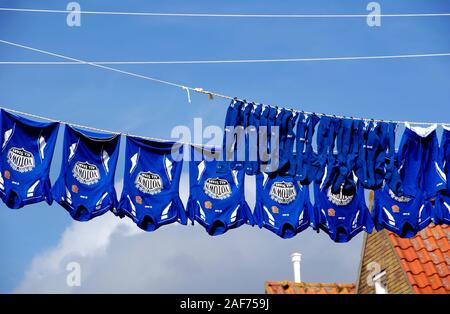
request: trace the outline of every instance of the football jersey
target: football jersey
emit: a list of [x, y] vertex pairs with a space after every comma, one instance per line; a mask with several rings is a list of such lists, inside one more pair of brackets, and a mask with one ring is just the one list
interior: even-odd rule
[[88, 131], [81, 131], [66, 124], [64, 136], [63, 153], [62, 164], [60, 174], [52, 190], [53, 199], [67, 210], [73, 219], [80, 221], [87, 221], [103, 214], [110, 210], [116, 210], [117, 198], [114, 186], [114, 179], [119, 151], [120, 139], [120, 135], [116, 135], [96, 133]]
[[332, 193], [331, 188], [323, 188], [319, 183], [314, 184], [315, 201], [314, 220], [312, 224], [315, 229], [320, 229], [327, 233], [333, 241], [340, 243], [346, 242], [350, 240], [360, 232], [364, 230], [370, 234], [374, 226], [369, 210], [365, 204], [364, 189], [356, 182], [358, 189], [352, 194], [344, 194], [342, 190], [337, 194]]
[[255, 221], [261, 229], [263, 227], [273, 232], [283, 238], [290, 238], [309, 227], [310, 223], [310, 215], [312, 211], [312, 207], [309, 197], [309, 187], [301, 185], [294, 177], [290, 176], [279, 175], [275, 173], [271, 174], [262, 172], [256, 176], [256, 203], [254, 213]]
[[37, 122], [20, 117], [3, 110], [1, 110], [1, 121], [0, 125], [1, 133], [1, 144], [2, 150], [0, 164], [0, 195], [4, 203], [10, 208], [17, 209], [29, 204], [36, 203], [46, 200], [50, 206], [52, 202], [51, 187], [49, 176], [50, 167], [53, 155], [59, 127], [59, 123], [54, 122], [50, 123]]
[[134, 137], [127, 137], [124, 176], [124, 184], [119, 206], [118, 214], [127, 216], [135, 222], [138, 227], [146, 231], [153, 231], [164, 225], [178, 222], [185, 225], [187, 221], [185, 210], [179, 195], [179, 188], [183, 162], [182, 158], [183, 150], [183, 146], [173, 142], [163, 142], [146, 140]]
[[419, 192], [423, 191], [425, 199], [429, 199], [435, 196], [438, 192], [447, 188], [447, 181], [439, 156], [439, 145], [436, 133], [436, 124], [426, 128], [418, 127], [414, 127], [407, 125], [401, 141], [398, 153], [399, 174], [402, 181], [403, 189], [406, 196], [415, 197]]
[[393, 232], [404, 238], [412, 237], [418, 232], [427, 226], [431, 221], [431, 216], [429, 207], [424, 202], [423, 194], [419, 193], [416, 197], [398, 196], [386, 185], [383, 189], [375, 190], [375, 197], [373, 215], [375, 226], [378, 231], [384, 228]]
[[187, 207], [188, 215], [193, 225], [195, 220], [205, 228], [209, 235], [216, 236], [247, 223], [253, 225], [253, 217], [244, 196], [244, 186], [245, 170], [230, 170], [225, 173], [217, 171], [216, 166], [217, 161], [212, 158], [214, 151], [204, 148], [196, 146], [191, 146], [191, 153], [193, 157], [189, 164], [190, 188], [190, 194]]

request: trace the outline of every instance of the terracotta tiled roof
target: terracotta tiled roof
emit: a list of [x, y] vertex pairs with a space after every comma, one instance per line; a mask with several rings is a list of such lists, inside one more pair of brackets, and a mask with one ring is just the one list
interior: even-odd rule
[[409, 280], [415, 293], [435, 294], [439, 293], [450, 294], [450, 246], [449, 242], [450, 236], [450, 227], [445, 225], [437, 226], [432, 224], [424, 229], [412, 238], [401, 238], [391, 232], [388, 233], [389, 237], [400, 260], [401, 265]]
[[287, 281], [277, 282], [269, 282], [271, 281], [265, 283], [265, 292], [268, 294], [355, 294], [356, 292], [355, 284], [347, 284], [325, 283], [304, 283], [306, 282], [296, 283]]

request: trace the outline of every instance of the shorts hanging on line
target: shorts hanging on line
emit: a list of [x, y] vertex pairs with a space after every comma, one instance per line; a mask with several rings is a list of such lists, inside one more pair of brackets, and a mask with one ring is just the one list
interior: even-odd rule
[[119, 205], [118, 216], [125, 215], [132, 219], [138, 227], [146, 231], [153, 231], [164, 225], [170, 224], [176, 222], [186, 225], [187, 221], [185, 210], [179, 195], [179, 190], [180, 180], [183, 162], [182, 157], [183, 147], [180, 143], [152, 141], [133, 137], [127, 137], [124, 177], [124, 186]]
[[52, 190], [53, 199], [67, 210], [73, 219], [80, 221], [87, 221], [103, 214], [110, 210], [113, 211], [117, 208], [117, 198], [114, 186], [114, 179], [119, 151], [120, 139], [120, 135], [103, 134], [85, 131], [81, 131], [66, 124], [64, 136], [63, 153], [61, 170], [60, 174]]
[[439, 159], [439, 145], [436, 133], [436, 124], [427, 128], [413, 127], [407, 124], [399, 147], [398, 156], [399, 172], [402, 183], [404, 195], [414, 197], [422, 191], [425, 199], [429, 199], [435, 197], [438, 192], [447, 188], [447, 182], [446, 177]]
[[59, 123], [54, 122], [50, 123], [37, 122], [16, 116], [1, 109], [1, 149], [0, 172], [0, 196], [5, 204], [10, 208], [17, 209], [27, 205], [40, 202], [46, 200], [49, 205], [52, 205], [51, 185], [49, 176], [49, 172], [59, 128]]

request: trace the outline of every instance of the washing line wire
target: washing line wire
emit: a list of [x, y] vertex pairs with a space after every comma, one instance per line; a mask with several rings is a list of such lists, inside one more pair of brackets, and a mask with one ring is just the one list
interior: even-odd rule
[[108, 11], [59, 10], [47, 9], [12, 8], [0, 8], [0, 11], [18, 12], [41, 13], [86, 14], [93, 15], [139, 16], [158, 17], [207, 17], [230, 18], [263, 18], [286, 19], [302, 19], [333, 18], [366, 18], [370, 15], [372, 17], [441, 17], [450, 16], [450, 13], [445, 12], [443, 13], [408, 13], [386, 14], [373, 14], [369, 12], [365, 14], [233, 14], [211, 13], [175, 13], [153, 12], [130, 12]]
[[[256, 63], [276, 63], [303, 62], [326, 61], [338, 61], [367, 60], [390, 59], [420, 58], [435, 57], [441, 57], [450, 56], [450, 52], [446, 52], [442, 53], [411, 54], [391, 55], [359, 56], [337, 57], [298, 58], [259, 59], [242, 59], [220, 60], [185, 60], [163, 61], [89, 61], [89, 63], [93, 63], [99, 65], [148, 65], [193, 64], [211, 64]], [[79, 65], [84, 63], [73, 61], [0, 61], [0, 65]]]
[[[45, 50], [39, 49], [24, 45], [0, 39], [0, 43], [1, 43], [48, 55], [96, 67], [143, 79], [180, 88], [186, 91], [192, 91], [208, 95], [210, 98], [217, 97], [232, 100], [246, 101], [237, 98], [205, 90], [202, 88], [195, 88], [187, 86], [164, 80], [158, 79], [128, 71], [119, 70], [119, 69], [106, 66], [56, 53]], [[429, 125], [434, 124], [444, 126], [450, 125], [449, 123], [433, 122], [421, 122], [393, 120], [386, 120], [367, 118], [353, 117], [343, 116], [321, 113], [292, 109], [290, 110], [300, 113], [312, 115], [322, 116], [340, 119], [346, 119], [377, 122], [389, 122], [399, 124]], [[190, 100], [190, 95], [188, 92], [188, 97]], [[114, 133], [120, 133], [119, 131]]]
[[127, 133], [114, 131], [88, 126], [85, 125], [58, 120], [42, 116], [12, 109], [6, 107], [0, 106], [0, 109], [19, 115], [35, 119], [51, 122], [55, 122], [77, 128], [96, 132], [113, 134], [128, 137], [138, 138], [152, 141], [167, 142], [173, 142], [184, 145], [201, 146], [209, 148], [213, 148], [217, 146], [205, 144], [199, 144], [188, 142], [184, 142], [176, 140], [170, 140], [152, 137], [149, 137]]

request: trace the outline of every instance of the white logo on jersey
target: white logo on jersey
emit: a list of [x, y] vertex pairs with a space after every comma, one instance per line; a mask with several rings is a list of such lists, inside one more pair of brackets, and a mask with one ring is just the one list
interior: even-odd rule
[[339, 194], [336, 194], [332, 193], [331, 188], [328, 189], [327, 196], [328, 200], [332, 203], [339, 206], [345, 206], [351, 203], [353, 199], [354, 195], [344, 195], [343, 192], [343, 188], [341, 187]]
[[144, 193], [150, 194], [152, 195], [160, 193], [163, 187], [163, 185], [161, 177], [157, 174], [155, 174], [151, 172], [140, 172], [137, 177], [135, 181], [135, 185], [137, 189]]
[[389, 194], [391, 198], [398, 202], [405, 203], [411, 201], [411, 198], [404, 196], [397, 196], [390, 188], [389, 190]]
[[204, 193], [214, 199], [225, 199], [231, 196], [231, 187], [228, 181], [224, 179], [218, 178], [209, 178], [205, 181], [204, 186]]
[[77, 162], [74, 167], [72, 172], [75, 179], [77, 179], [80, 183], [88, 185], [96, 184], [100, 179], [100, 173], [98, 167], [95, 165], [90, 164], [87, 162]]
[[294, 201], [297, 195], [294, 184], [291, 182], [287, 182], [281, 181], [283, 182], [277, 182], [273, 183], [271, 187], [269, 192], [271, 199], [281, 204], [288, 204]]
[[8, 152], [7, 156], [8, 162], [12, 169], [21, 173], [28, 172], [33, 170], [35, 166], [35, 160], [33, 154], [27, 151], [22, 148], [21, 149], [13, 147]]

